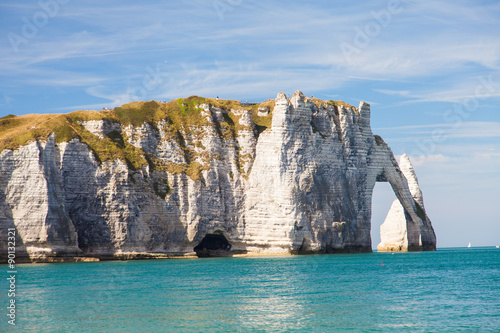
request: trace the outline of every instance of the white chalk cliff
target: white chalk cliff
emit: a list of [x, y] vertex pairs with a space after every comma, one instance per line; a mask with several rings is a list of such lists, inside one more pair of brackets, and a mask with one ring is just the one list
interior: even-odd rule
[[[17, 253], [31, 260], [81, 256], [105, 258], [139, 257], [192, 253], [197, 246], [197, 254], [229, 255], [237, 253], [322, 253], [371, 251], [371, 204], [375, 182], [390, 182], [397, 199], [381, 229], [383, 238], [378, 250], [435, 250], [436, 238], [430, 221], [426, 214], [417, 180], [408, 158], [404, 155], [399, 166], [391, 150], [381, 138], [373, 135], [370, 125], [370, 106], [362, 101], [357, 108], [307, 98], [299, 91], [290, 99], [280, 92], [269, 111], [262, 106], [254, 111], [233, 105], [229, 108], [209, 102], [198, 103], [195, 108], [204, 122], [184, 125], [174, 131], [171, 119], [153, 119], [140, 124], [122, 123], [113, 117], [75, 122], [69, 124], [82, 135], [61, 143], [56, 133], [11, 149], [4, 149], [0, 155], [0, 229], [5, 236], [7, 228], [15, 228], [18, 236]], [[95, 138], [120, 147], [132, 147], [144, 161], [135, 167], [124, 152], [124, 158], [104, 158], [88, 143]], [[163, 107], [161, 102], [147, 102], [147, 108], [154, 114]], [[256, 125], [258, 118], [272, 117], [272, 125], [265, 127]], [[7, 257], [7, 244], [2, 240], [0, 251], [2, 260]]]

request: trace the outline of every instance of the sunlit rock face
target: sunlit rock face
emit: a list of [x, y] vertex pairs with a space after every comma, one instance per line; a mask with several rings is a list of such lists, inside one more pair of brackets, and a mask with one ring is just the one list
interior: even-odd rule
[[[100, 139], [112, 138], [123, 147], [136, 147], [147, 163], [135, 168], [129, 159], [103, 159], [79, 138], [57, 143], [54, 135], [22, 146], [15, 150], [7, 149], [0, 154], [0, 227], [5, 234], [8, 227], [17, 230], [19, 255], [36, 260], [65, 256], [81, 256], [113, 258], [168, 254], [180, 255], [193, 252], [194, 248], [214, 235], [226, 240], [224, 255], [246, 253], [253, 254], [371, 252], [371, 204], [375, 182], [390, 182], [397, 198], [382, 228], [381, 251], [414, 250], [434, 250], [436, 239], [429, 219], [426, 214], [417, 180], [408, 158], [404, 155], [399, 166], [386, 142], [373, 134], [370, 127], [370, 106], [363, 102], [356, 108], [340, 103], [330, 103], [308, 98], [298, 91], [289, 99], [281, 92], [271, 106], [257, 106], [254, 111], [240, 107], [227, 108], [206, 103], [195, 105], [204, 121], [183, 127], [172, 134], [172, 125], [166, 118], [138, 125], [124, 124], [107, 119], [79, 122], [88, 133]], [[2, 243], [2, 259], [6, 258], [7, 244]], [[256, 123], [269, 119], [267, 128]]]

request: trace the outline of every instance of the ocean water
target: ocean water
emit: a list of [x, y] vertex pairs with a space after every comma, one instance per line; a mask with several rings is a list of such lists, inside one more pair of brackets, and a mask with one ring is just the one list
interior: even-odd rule
[[[335, 332], [339, 331], [372, 332], [477, 332], [500, 332], [500, 248], [459, 248], [417, 253], [378, 253], [245, 258], [178, 259], [165, 260], [19, 265], [16, 283], [16, 326], [7, 325], [7, 283], [2, 281], [0, 301], [4, 310], [0, 331], [25, 332]], [[7, 267], [3, 264], [0, 268], [7, 277]]]

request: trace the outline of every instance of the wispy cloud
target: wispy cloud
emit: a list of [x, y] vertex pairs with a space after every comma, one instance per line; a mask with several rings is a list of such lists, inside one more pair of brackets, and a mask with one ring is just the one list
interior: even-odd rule
[[412, 135], [432, 135], [435, 131], [437, 129], [441, 130], [443, 134], [451, 138], [480, 138], [489, 137], [500, 138], [500, 122], [461, 122], [459, 123], [444, 123], [420, 125], [413, 125], [382, 128], [374, 128], [373, 131], [384, 131], [387, 133], [394, 132], [399, 133], [405, 136]]
[[438, 102], [461, 103], [468, 99], [483, 99], [500, 97], [500, 72], [489, 72], [491, 73], [480, 76], [469, 77], [458, 83], [449, 83], [446, 88], [439, 90], [424, 88], [415, 89], [414, 91], [406, 90], [376, 89], [374, 90], [383, 94], [402, 97], [406, 100], [400, 104], [431, 102]]
[[[285, 4], [275, 1], [260, 2], [248, 0], [243, 2], [225, 15], [222, 22], [210, 2], [192, 1], [172, 4], [140, 5], [130, 1], [105, 3], [94, 1], [84, 3], [70, 2], [18, 55], [10, 52], [7, 40], [0, 41], [0, 69], [5, 82], [15, 82], [19, 85], [50, 85], [64, 89], [69, 86], [82, 87], [81, 91], [100, 98], [106, 93], [112, 102], [135, 86], [135, 80], [143, 74], [145, 66], [164, 60], [170, 61], [169, 79], [149, 93], [152, 98], [165, 95], [218, 94], [222, 91], [231, 96], [269, 97], [270, 91], [299, 89], [330, 94], [336, 89], [355, 87], [361, 82], [380, 82], [386, 86], [373, 90], [380, 94], [399, 98], [399, 103], [427, 102], [455, 102], [474, 94], [474, 81], [478, 72], [496, 75], [500, 73], [500, 38], [494, 28], [500, 26], [499, 5], [486, 3], [478, 5], [459, 1], [427, 2], [401, 1], [401, 13], [392, 16], [388, 25], [348, 62], [340, 47], [341, 43], [353, 41], [359, 29], [363, 30], [369, 24], [377, 24], [374, 14], [387, 11], [388, 1], [381, 1], [352, 5], [308, 4], [292, 1]], [[20, 16], [31, 14], [36, 8], [12, 4], [4, 5], [5, 10], [14, 10]], [[17, 32], [22, 24], [19, 16], [18, 27], [2, 27]], [[435, 83], [429, 88], [422, 88], [422, 81]], [[389, 83], [399, 83], [399, 89], [387, 88]], [[490, 97], [500, 97], [500, 89]]]

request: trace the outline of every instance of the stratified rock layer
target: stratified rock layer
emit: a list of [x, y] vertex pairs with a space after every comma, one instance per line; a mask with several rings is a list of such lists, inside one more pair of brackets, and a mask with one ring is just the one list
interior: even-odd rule
[[[5, 235], [7, 228], [15, 228], [18, 236], [17, 248], [18, 256], [39, 260], [68, 256], [83, 256], [103, 258], [123, 258], [192, 253], [194, 248], [208, 235], [222, 235], [230, 243], [231, 253], [321, 253], [371, 251], [371, 200], [375, 182], [389, 182], [396, 194], [400, 212], [383, 225], [381, 250], [433, 250], [436, 245], [435, 235], [424, 208], [421, 192], [408, 159], [402, 160], [400, 169], [389, 147], [381, 138], [373, 135], [370, 126], [370, 106], [362, 101], [358, 109], [308, 99], [299, 91], [289, 100], [280, 92], [272, 110], [261, 108], [252, 116], [252, 111], [241, 108], [224, 109], [205, 102], [197, 106], [206, 122], [186, 127], [172, 135], [168, 121], [146, 122], [139, 126], [118, 124], [106, 119], [80, 122], [84, 129], [99, 138], [113, 137], [126, 139], [122, 146], [131, 145], [138, 148], [148, 162], [136, 169], [127, 158], [100, 160], [88, 145], [77, 138], [59, 144], [53, 134], [44, 141], [36, 141], [13, 150], [8, 148], [0, 154], [0, 227]], [[265, 130], [255, 124], [251, 117], [272, 117], [272, 125]], [[7, 244], [2, 242], [2, 259], [6, 258]], [[227, 130], [232, 118], [237, 120], [231, 125], [234, 131]]]

